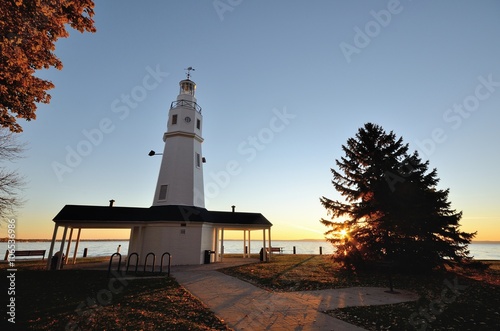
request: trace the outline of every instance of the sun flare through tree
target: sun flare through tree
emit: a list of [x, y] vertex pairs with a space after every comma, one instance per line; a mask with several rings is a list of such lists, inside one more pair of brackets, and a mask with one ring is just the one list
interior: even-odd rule
[[459, 230], [462, 213], [451, 209], [451, 204], [448, 200], [449, 190], [438, 190], [437, 169], [428, 170], [429, 161], [422, 162], [417, 152], [408, 154], [408, 144], [404, 144], [402, 138], [397, 138], [393, 132], [387, 133], [378, 125], [368, 123], [358, 130], [355, 138], [349, 138], [342, 148], [346, 155], [335, 162], [339, 170], [332, 169], [334, 187], [346, 200], [343, 202], [321, 197], [320, 202], [326, 209], [332, 220], [321, 219], [322, 223], [330, 229], [324, 234], [335, 247], [334, 259], [351, 268], [358, 268], [369, 263], [380, 261], [390, 262], [406, 270], [425, 270], [453, 262], [461, 263], [470, 260], [468, 246], [475, 233], [466, 233]]

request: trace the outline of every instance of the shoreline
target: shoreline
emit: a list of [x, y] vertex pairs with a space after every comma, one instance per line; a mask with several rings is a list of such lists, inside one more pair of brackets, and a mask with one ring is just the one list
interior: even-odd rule
[[[51, 242], [51, 239], [20, 239], [16, 238], [15, 241], [18, 242]], [[80, 241], [129, 241], [129, 238], [125, 239], [80, 239]], [[6, 238], [0, 238], [0, 243], [6, 242], [10, 239]], [[61, 240], [62, 239], [57, 239], [56, 242], [60, 242]]]
[[[325, 239], [273, 239], [272, 242], [289, 241], [294, 241], [298, 242], [305, 241], [316, 241], [321, 242], [328, 241]], [[125, 239], [82, 239], [79, 241], [95, 241], [99, 242], [100, 241], [104, 242], [115, 241], [129, 241], [129, 237]], [[20, 239], [16, 238], [16, 242], [51, 242], [51, 239]], [[493, 240], [489, 241], [478, 240], [478, 241], [473, 240], [470, 244], [500, 244], [500, 240], [496, 241]], [[8, 242], [9, 238], [5, 237], [6, 238], [0, 238], [0, 243]], [[225, 239], [225, 241], [242, 241], [242, 239]], [[56, 242], [60, 242], [62, 240], [57, 238]], [[255, 239], [254, 241], [260, 241], [260, 239]]]

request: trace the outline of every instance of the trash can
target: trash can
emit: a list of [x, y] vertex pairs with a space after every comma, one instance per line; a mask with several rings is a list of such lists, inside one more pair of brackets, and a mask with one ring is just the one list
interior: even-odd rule
[[204, 259], [204, 264], [210, 264], [211, 262], [211, 254], [215, 254], [215, 251], [209, 250], [205, 250]]
[[[51, 259], [50, 270], [57, 270], [57, 265], [60, 254], [59, 250], [58, 252], [57, 252], [53, 255]], [[63, 268], [64, 260], [65, 257], [63, 253], [62, 256], [61, 269]]]
[[262, 262], [264, 261], [264, 251], [262, 247], [259, 253], [261, 263]]

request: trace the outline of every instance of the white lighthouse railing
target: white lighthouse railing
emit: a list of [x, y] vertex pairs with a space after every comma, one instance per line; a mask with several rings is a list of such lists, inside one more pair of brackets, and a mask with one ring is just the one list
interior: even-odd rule
[[202, 108], [195, 102], [194, 101], [182, 100], [172, 101], [170, 109], [176, 108], [179, 107], [185, 107], [195, 109], [197, 112], [201, 113]]

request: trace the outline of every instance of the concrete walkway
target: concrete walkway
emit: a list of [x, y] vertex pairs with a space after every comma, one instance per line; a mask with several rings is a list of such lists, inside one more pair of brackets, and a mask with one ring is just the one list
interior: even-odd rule
[[266, 291], [249, 283], [216, 271], [216, 269], [255, 261], [239, 259], [237, 261], [195, 266], [176, 266], [172, 268], [172, 275], [183, 286], [202, 301], [234, 330], [275, 330], [279, 331], [300, 330], [333, 330], [337, 331], [350, 330], [365, 330], [322, 313], [322, 311], [349, 306], [358, 306], [386, 304], [417, 300], [419, 296], [406, 291], [398, 290], [399, 294], [386, 293], [386, 288], [363, 287], [310, 291], [303, 291], [283, 293]]

